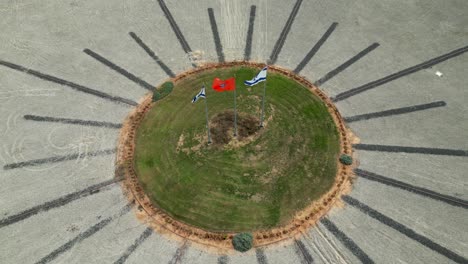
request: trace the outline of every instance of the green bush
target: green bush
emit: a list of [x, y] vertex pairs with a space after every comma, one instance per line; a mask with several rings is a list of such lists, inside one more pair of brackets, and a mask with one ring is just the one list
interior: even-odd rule
[[232, 242], [234, 249], [241, 252], [245, 252], [251, 249], [253, 245], [253, 238], [252, 234], [248, 233], [239, 233], [233, 237]]
[[153, 93], [152, 100], [154, 102], [158, 101], [161, 97], [161, 95], [157, 90], [156, 88]]
[[160, 100], [172, 92], [174, 85], [172, 82], [164, 82], [159, 89], [155, 89], [153, 93], [152, 101], [154, 102]]
[[353, 160], [351, 156], [344, 154], [342, 154], [339, 159], [340, 162], [345, 165], [351, 165], [353, 162]]

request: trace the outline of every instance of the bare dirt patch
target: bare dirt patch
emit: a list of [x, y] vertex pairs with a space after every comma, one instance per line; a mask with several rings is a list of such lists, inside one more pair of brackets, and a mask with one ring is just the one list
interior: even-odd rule
[[235, 118], [233, 111], [225, 111], [213, 117], [210, 123], [210, 129], [212, 140], [214, 145], [222, 146], [228, 144], [235, 139], [240, 142], [241, 142], [254, 135], [260, 130], [258, 118], [242, 113], [238, 113], [237, 120], [237, 137], [234, 136], [234, 132], [233, 130]]

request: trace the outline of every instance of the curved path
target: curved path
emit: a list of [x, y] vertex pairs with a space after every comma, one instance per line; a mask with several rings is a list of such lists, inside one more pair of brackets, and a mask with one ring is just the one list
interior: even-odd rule
[[[264, 1], [203, 0], [199, 1], [99, 1], [52, 0], [48, 1], [8, 1], [0, 7], [0, 166], [0, 263], [349, 263], [467, 263], [468, 211], [468, 190], [466, 179], [468, 168], [468, 103], [466, 64], [468, 66], [468, 2], [463, 0], [432, 1], [321, 1]], [[243, 254], [221, 255], [204, 251], [185, 241], [173, 241], [149, 229], [135, 217], [114, 176], [114, 159], [119, 129], [124, 118], [152, 86], [204, 62], [247, 60], [271, 63], [292, 70], [318, 85], [332, 98], [351, 129], [360, 139], [354, 147], [360, 163], [353, 191], [343, 198], [343, 208], [335, 208], [315, 227], [298, 239], [283, 245], [257, 249]]]

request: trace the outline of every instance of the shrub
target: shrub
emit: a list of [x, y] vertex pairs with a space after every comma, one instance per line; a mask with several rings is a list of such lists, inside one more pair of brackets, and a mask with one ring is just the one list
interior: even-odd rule
[[172, 82], [164, 82], [159, 89], [155, 89], [153, 93], [152, 101], [154, 102], [160, 100], [172, 92], [174, 85]]
[[232, 242], [234, 249], [241, 252], [245, 252], [252, 248], [253, 244], [253, 237], [251, 233], [239, 233], [233, 237]]
[[158, 101], [161, 97], [161, 95], [157, 90], [156, 88], [153, 93], [152, 100], [154, 102]]
[[353, 161], [351, 156], [344, 154], [342, 154], [339, 159], [340, 162], [345, 165], [351, 165]]

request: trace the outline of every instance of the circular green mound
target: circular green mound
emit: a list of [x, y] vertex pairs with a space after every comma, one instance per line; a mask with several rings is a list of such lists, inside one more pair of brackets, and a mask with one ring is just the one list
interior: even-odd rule
[[[240, 116], [250, 120], [254, 117], [258, 120], [261, 110], [263, 83], [250, 87], [243, 86], [243, 81], [250, 79], [258, 73], [258, 68], [235, 67], [227, 69], [213, 70], [189, 77], [177, 83], [171, 94], [156, 103], [146, 115], [137, 131], [135, 158], [135, 168], [142, 186], [154, 204], [176, 219], [188, 224], [212, 231], [248, 231], [271, 228], [287, 223], [297, 211], [303, 209], [330, 189], [335, 179], [339, 152], [339, 137], [335, 124], [324, 103], [304, 86], [282, 75], [269, 72], [267, 82], [265, 113], [265, 127], [257, 130], [239, 142], [235, 141], [207, 144], [205, 102], [201, 99], [192, 105], [191, 99], [206, 82], [207, 100], [212, 132], [220, 128], [216, 123], [221, 113], [228, 113], [234, 107], [233, 92], [216, 92], [211, 89], [211, 81], [216, 77], [223, 79], [236, 76], [237, 86], [237, 109]], [[233, 127], [225, 126], [226, 133], [231, 135]]]

